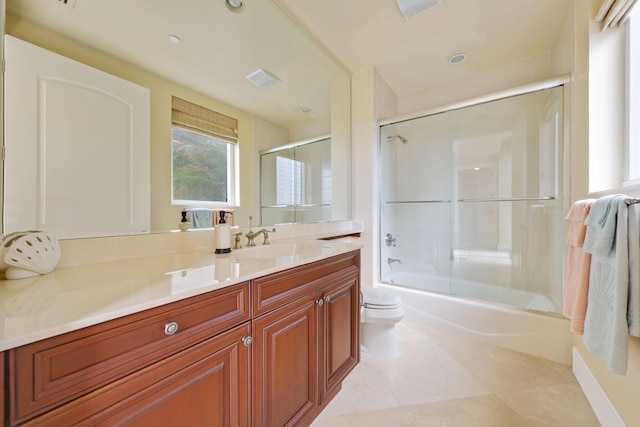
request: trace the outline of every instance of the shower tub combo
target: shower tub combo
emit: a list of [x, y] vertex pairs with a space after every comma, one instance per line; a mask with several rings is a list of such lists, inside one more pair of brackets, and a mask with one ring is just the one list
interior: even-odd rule
[[571, 363], [571, 337], [567, 321], [561, 315], [563, 292], [563, 187], [564, 85], [559, 79], [413, 116], [386, 120], [380, 124], [380, 249], [380, 288], [400, 296], [405, 308], [406, 318], [443, 329], [468, 334], [487, 342], [563, 363]]

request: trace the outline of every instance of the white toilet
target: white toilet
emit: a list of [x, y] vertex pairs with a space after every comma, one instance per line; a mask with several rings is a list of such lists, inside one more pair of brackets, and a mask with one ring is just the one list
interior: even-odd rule
[[389, 358], [394, 358], [400, 356], [395, 326], [404, 316], [404, 310], [401, 301], [399, 297], [388, 292], [368, 286], [362, 286], [361, 290], [363, 298], [363, 303], [361, 310], [360, 338], [362, 351], [377, 356]]

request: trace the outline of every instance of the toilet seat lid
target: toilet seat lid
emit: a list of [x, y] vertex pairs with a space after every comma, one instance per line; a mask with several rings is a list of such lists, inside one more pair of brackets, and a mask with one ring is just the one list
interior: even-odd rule
[[401, 307], [401, 299], [396, 295], [373, 288], [369, 286], [364, 286], [360, 289], [363, 294], [363, 300], [365, 308], [390, 309]]

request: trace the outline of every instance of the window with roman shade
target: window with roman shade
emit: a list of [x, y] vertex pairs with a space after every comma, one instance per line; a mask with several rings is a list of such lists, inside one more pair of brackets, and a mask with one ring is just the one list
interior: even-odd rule
[[234, 159], [237, 151], [238, 135], [238, 120], [177, 97], [172, 97], [172, 204], [186, 206], [230, 207], [236, 204], [235, 198], [236, 178]]

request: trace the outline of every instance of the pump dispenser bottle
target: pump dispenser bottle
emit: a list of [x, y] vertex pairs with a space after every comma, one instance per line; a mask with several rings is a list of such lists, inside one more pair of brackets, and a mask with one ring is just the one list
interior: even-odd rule
[[219, 224], [215, 228], [215, 254], [225, 254], [231, 252], [230, 243], [230, 226], [226, 222], [226, 217], [225, 219], [226, 211], [220, 211], [220, 217]]

